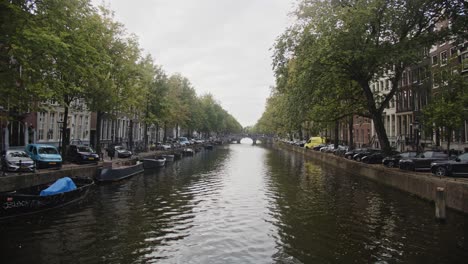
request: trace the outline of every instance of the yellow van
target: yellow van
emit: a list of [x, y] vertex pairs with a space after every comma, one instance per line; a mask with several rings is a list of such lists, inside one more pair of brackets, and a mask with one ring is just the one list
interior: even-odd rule
[[323, 137], [310, 137], [306, 144], [305, 143], [304, 148], [309, 149], [310, 149], [321, 144], [325, 144], [325, 138]]

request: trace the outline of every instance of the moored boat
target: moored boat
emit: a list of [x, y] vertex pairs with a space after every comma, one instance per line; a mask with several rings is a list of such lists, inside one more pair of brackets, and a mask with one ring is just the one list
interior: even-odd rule
[[90, 188], [94, 183], [92, 179], [86, 178], [70, 178], [66, 177], [58, 180], [56, 182], [38, 185], [28, 188], [7, 192], [0, 193], [0, 219], [1, 221], [15, 218], [21, 216], [29, 215], [46, 211], [62, 207], [74, 203], [78, 202], [85, 198]]
[[166, 163], [169, 162], [173, 162], [175, 158], [174, 155], [170, 155], [169, 154], [165, 155], [161, 155], [160, 157], [164, 158], [165, 160], [166, 158]]
[[109, 182], [118, 181], [131, 177], [144, 171], [143, 163], [141, 162], [137, 162], [136, 164], [127, 166], [112, 167], [103, 167], [97, 174], [95, 180], [99, 182]]
[[174, 156], [174, 160], [178, 160], [182, 158], [182, 152], [176, 151], [175, 151], [171, 154]]
[[213, 150], [213, 145], [209, 144], [207, 145], [205, 145], [204, 148], [208, 150]]
[[164, 167], [166, 160], [166, 159], [161, 157], [160, 159], [159, 157], [155, 159], [147, 158], [142, 160], [144, 169], [152, 169], [157, 168]]
[[185, 148], [182, 150], [182, 154], [185, 156], [193, 156], [194, 154], [194, 150], [191, 148]]

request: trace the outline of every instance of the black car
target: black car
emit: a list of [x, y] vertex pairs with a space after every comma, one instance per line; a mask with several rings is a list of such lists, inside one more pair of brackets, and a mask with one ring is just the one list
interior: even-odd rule
[[99, 160], [99, 156], [91, 147], [84, 145], [69, 145], [67, 149], [66, 156], [66, 160], [71, 162], [78, 163], [97, 163]]
[[318, 151], [321, 149], [321, 148], [326, 146], [326, 144], [320, 144], [311, 148], [313, 149], [311, 150]]
[[397, 154], [385, 157], [382, 161], [382, 164], [387, 167], [399, 167], [399, 163], [400, 159], [403, 159], [416, 157], [417, 153], [418, 152], [409, 151], [411, 152], [404, 152]]
[[367, 148], [357, 148], [359, 149], [350, 150], [345, 153], [344, 156], [347, 159], [353, 159], [354, 156], [359, 153], [364, 152], [368, 150]]
[[468, 153], [465, 153], [460, 155], [456, 158], [452, 160], [441, 160], [435, 161], [431, 163], [431, 172], [436, 175], [439, 176], [468, 176]]
[[357, 153], [353, 156], [353, 159], [357, 161], [362, 161], [362, 157], [363, 158], [377, 152], [381, 151], [382, 150], [374, 149], [367, 149], [362, 151], [361, 151]]
[[430, 170], [431, 168], [431, 163], [435, 161], [446, 159], [448, 159], [448, 154], [442, 152], [434, 151], [425, 151], [424, 153], [420, 154], [413, 158], [409, 158], [401, 159], [399, 163], [399, 168], [405, 170], [409, 170], [413, 171], [418, 170]]
[[[378, 164], [382, 163], [383, 159], [387, 156], [383, 151], [378, 151], [376, 152], [375, 152], [363, 157], [361, 160], [362, 162], [372, 164]], [[393, 156], [399, 154], [399, 152], [393, 151], [392, 151], [391, 155]]]

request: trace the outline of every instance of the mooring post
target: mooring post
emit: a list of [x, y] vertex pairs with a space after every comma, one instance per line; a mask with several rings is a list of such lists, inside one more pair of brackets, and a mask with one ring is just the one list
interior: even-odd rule
[[437, 187], [436, 191], [435, 202], [435, 211], [436, 219], [444, 221], [446, 217], [446, 208], [445, 189], [442, 187]]

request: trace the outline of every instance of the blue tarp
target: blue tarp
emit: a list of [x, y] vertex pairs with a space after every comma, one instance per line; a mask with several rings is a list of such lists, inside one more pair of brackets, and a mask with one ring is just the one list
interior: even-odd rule
[[77, 188], [73, 180], [68, 177], [64, 177], [64, 178], [59, 179], [54, 183], [48, 187], [48, 188], [41, 191], [40, 196], [47, 196], [65, 192], [71, 191], [76, 189]]

